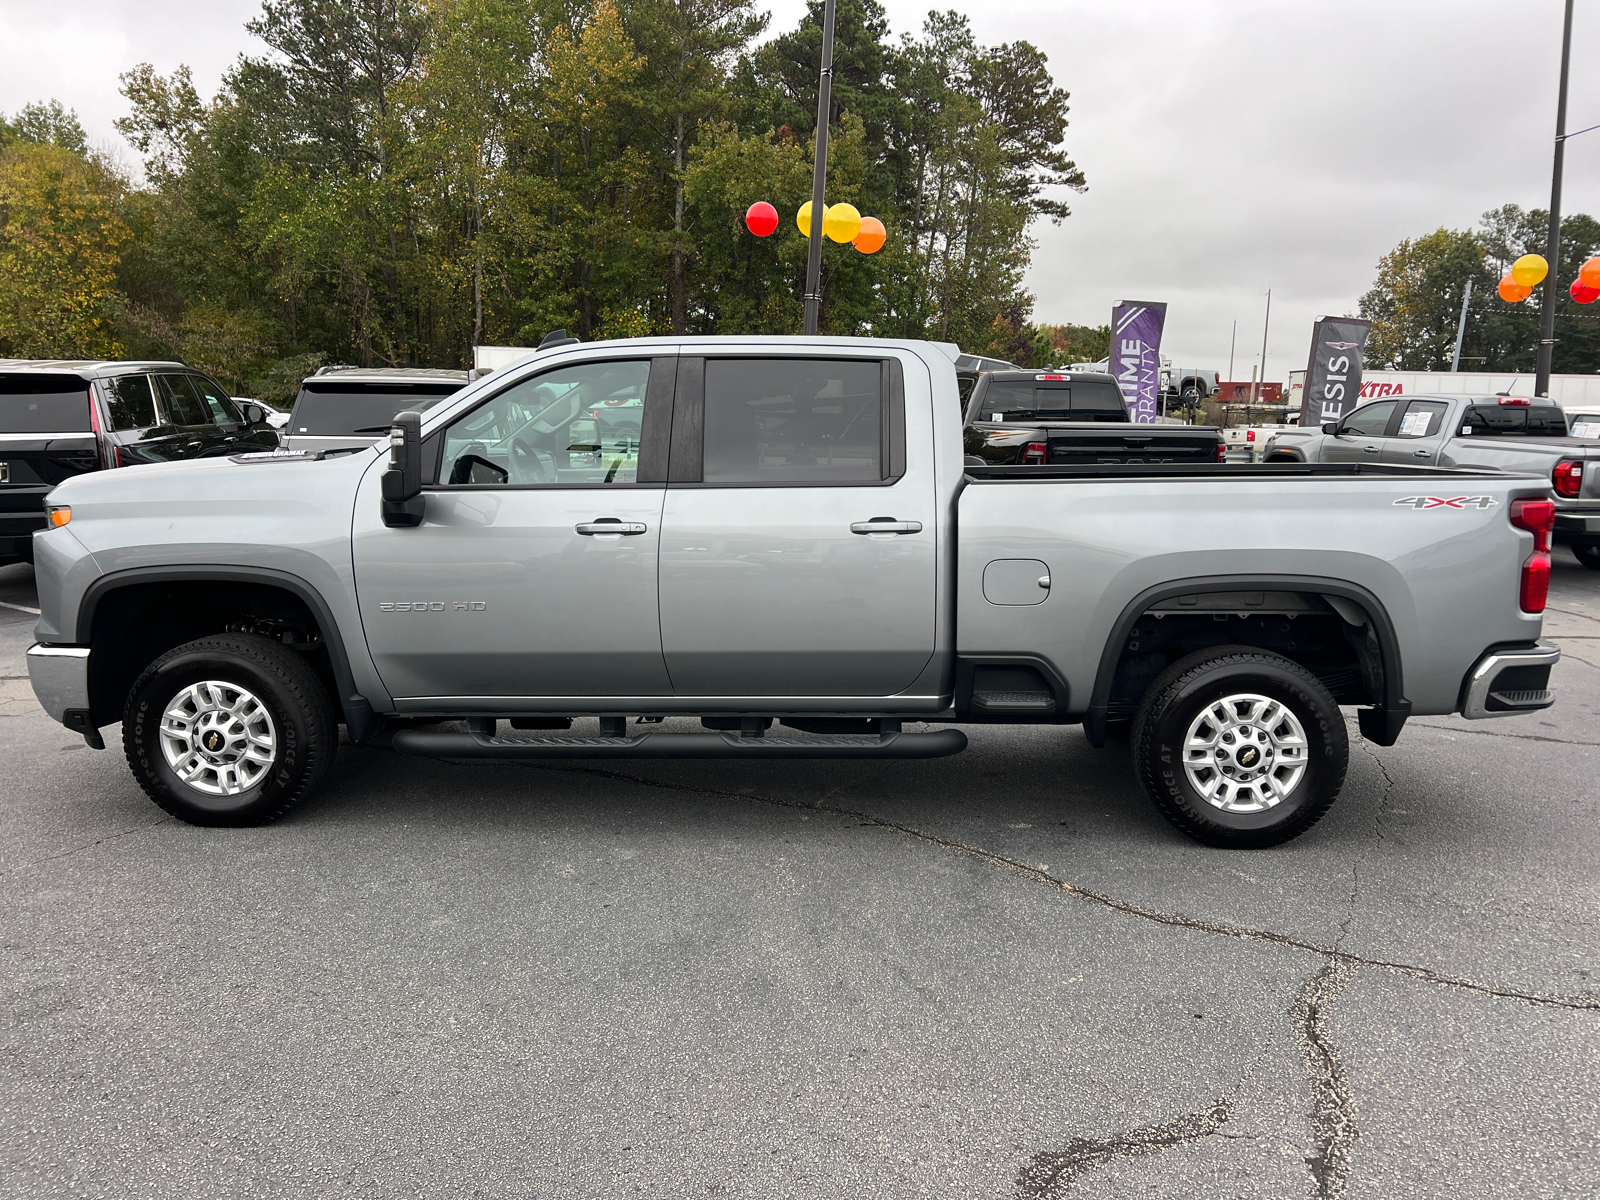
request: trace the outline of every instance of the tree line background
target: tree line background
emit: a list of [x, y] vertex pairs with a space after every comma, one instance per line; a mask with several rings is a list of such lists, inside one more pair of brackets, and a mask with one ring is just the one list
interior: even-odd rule
[[1477, 230], [1445, 229], [1403, 242], [1379, 261], [1376, 284], [1361, 299], [1360, 315], [1373, 321], [1365, 361], [1370, 369], [1449, 371], [1467, 281], [1474, 283], [1463, 341], [1461, 370], [1534, 374], [1543, 289], [1552, 286], [1558, 291], [1552, 370], [1557, 373], [1594, 373], [1600, 370], [1600, 304], [1577, 305], [1566, 291], [1584, 261], [1600, 252], [1600, 222], [1582, 212], [1562, 217], [1560, 257], [1547, 280], [1528, 300], [1512, 305], [1497, 294], [1498, 281], [1520, 255], [1545, 253], [1550, 211], [1507, 205], [1484, 214]]
[[[473, 344], [532, 345], [557, 326], [583, 337], [800, 332], [806, 247], [792, 216], [810, 198], [822, 3], [814, 0], [799, 27], [771, 38], [752, 0], [267, 0], [247, 29], [268, 51], [240, 56], [213, 98], [199, 95], [185, 66], [165, 77], [143, 63], [120, 77], [129, 110], [116, 127], [144, 158], [139, 179], [88, 146], [74, 114], [56, 101], [31, 105], [0, 127], [0, 356], [178, 358], [208, 370], [241, 393], [283, 397], [318, 364], [467, 366]], [[1063, 196], [1086, 182], [1063, 148], [1069, 99], [1030, 42], [979, 46], [964, 15], [932, 11], [918, 34], [892, 39], [879, 0], [838, 0], [827, 197], [884, 220], [889, 242], [873, 257], [829, 243], [824, 253], [823, 332], [933, 338], [1036, 365], [1104, 355], [1108, 330], [1030, 324], [1033, 299], [1023, 288], [1034, 220], [1069, 216]], [[741, 224], [747, 205], [770, 200], [784, 217], [778, 235], [756, 240]]]

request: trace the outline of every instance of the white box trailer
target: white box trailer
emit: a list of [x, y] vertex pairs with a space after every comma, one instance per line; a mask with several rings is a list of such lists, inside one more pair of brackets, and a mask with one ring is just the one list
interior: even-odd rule
[[[1368, 371], [1363, 373], [1360, 394], [1361, 402], [1392, 395], [1437, 394], [1474, 394], [1493, 395], [1505, 392], [1515, 395], [1533, 396], [1534, 373]], [[1550, 396], [1563, 408], [1600, 408], [1600, 374], [1553, 374], [1550, 379]], [[1288, 405], [1291, 410], [1300, 410], [1306, 371], [1291, 371]]]

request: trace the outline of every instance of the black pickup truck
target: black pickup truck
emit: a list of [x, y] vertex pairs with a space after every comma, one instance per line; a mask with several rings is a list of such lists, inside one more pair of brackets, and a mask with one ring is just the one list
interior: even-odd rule
[[1212, 463], [1223, 461], [1224, 441], [1219, 428], [1202, 426], [1132, 423], [1119, 387], [1110, 374], [1072, 371], [1001, 370], [982, 374], [971, 392], [965, 414], [964, 449], [969, 465], [1062, 465]]

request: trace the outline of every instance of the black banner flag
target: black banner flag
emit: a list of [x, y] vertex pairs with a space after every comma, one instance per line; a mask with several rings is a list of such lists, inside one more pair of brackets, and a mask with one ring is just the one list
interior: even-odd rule
[[1364, 319], [1345, 317], [1321, 317], [1316, 322], [1302, 399], [1300, 427], [1314, 429], [1324, 422], [1339, 421], [1355, 407], [1359, 399], [1364, 351], [1371, 322]]

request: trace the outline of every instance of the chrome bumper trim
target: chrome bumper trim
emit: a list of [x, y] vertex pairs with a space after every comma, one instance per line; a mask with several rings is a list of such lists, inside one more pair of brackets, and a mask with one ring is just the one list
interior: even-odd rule
[[[1548, 708], [1554, 701], [1548, 690], [1536, 691], [1499, 691], [1494, 685], [1501, 672], [1509, 668], [1526, 667], [1554, 667], [1561, 655], [1560, 647], [1553, 642], [1540, 639], [1532, 649], [1492, 651], [1481, 658], [1467, 677], [1461, 713], [1467, 720], [1509, 716]], [[1492, 693], [1500, 706], [1492, 710], [1488, 706]]]
[[26, 653], [30, 679], [34, 692], [42, 707], [52, 719], [61, 722], [69, 710], [87, 710], [89, 706], [87, 678], [90, 652], [89, 647], [61, 646], [38, 643], [30, 647]]

